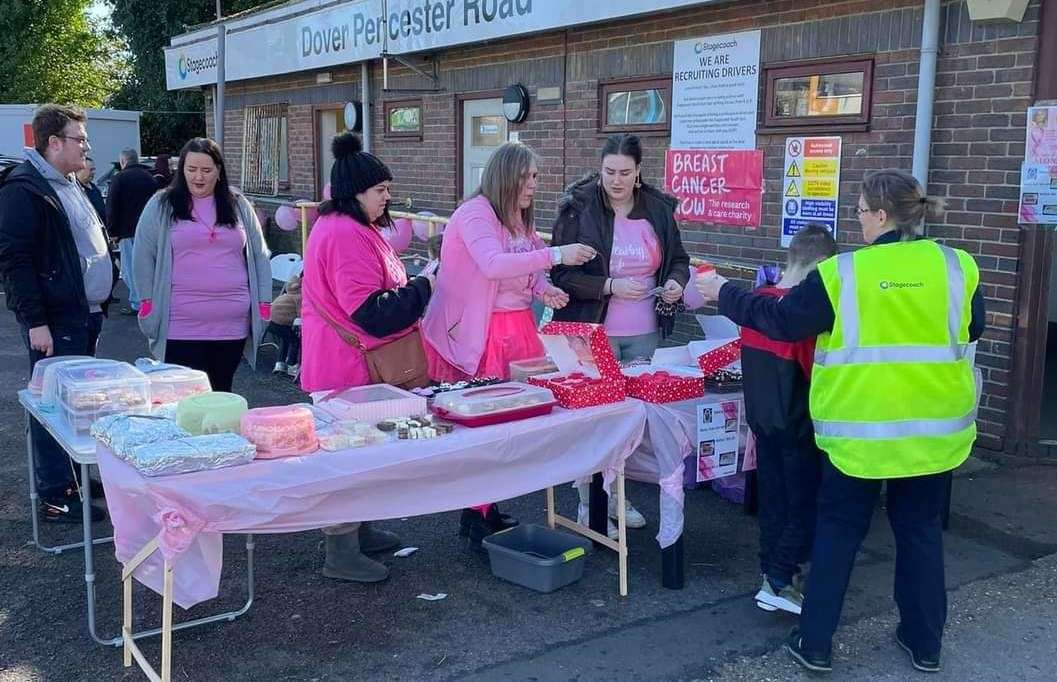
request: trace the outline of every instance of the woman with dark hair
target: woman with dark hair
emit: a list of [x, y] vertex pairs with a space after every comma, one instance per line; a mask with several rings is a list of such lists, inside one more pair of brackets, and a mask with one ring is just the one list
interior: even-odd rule
[[173, 176], [170, 166], [170, 156], [167, 154], [160, 154], [156, 157], [153, 172], [153, 176], [157, 184], [159, 189], [163, 189], [169, 185]]
[[[382, 231], [393, 224], [388, 212], [393, 176], [385, 163], [362, 149], [361, 138], [350, 132], [336, 136], [332, 144], [331, 197], [320, 206], [320, 216], [313, 226], [306, 246], [302, 284], [302, 332], [301, 387], [308, 392], [345, 388], [373, 383], [366, 354], [403, 339], [406, 347], [417, 353], [424, 372], [425, 360], [417, 337], [418, 323], [432, 294], [433, 280], [430, 276], [407, 277], [405, 267]], [[384, 552], [400, 546], [400, 538], [365, 522], [342, 524], [325, 528], [326, 552], [323, 575], [328, 578], [358, 582], [377, 582], [387, 579], [389, 568], [365, 555]]]
[[137, 224], [133, 258], [134, 277], [144, 295], [139, 308], [139, 323], [156, 358], [207, 372], [214, 390], [231, 391], [233, 377], [248, 340], [250, 348], [248, 360], [254, 366], [261, 337], [270, 314], [271, 288], [270, 256], [254, 208], [244, 196], [230, 188], [221, 151], [212, 139], [194, 138], [182, 148], [177, 171], [170, 186], [149, 199]]
[[[570, 186], [559, 202], [559, 214], [554, 230], [553, 245], [581, 242], [596, 248], [600, 257], [580, 265], [554, 267], [551, 280], [570, 295], [570, 304], [554, 313], [554, 320], [604, 324], [616, 359], [621, 362], [651, 358], [661, 338], [672, 332], [675, 311], [689, 277], [689, 257], [683, 247], [674, 215], [676, 200], [641, 180], [642, 149], [638, 136], [619, 133], [608, 138], [601, 152], [601, 169]], [[641, 528], [646, 520], [628, 503], [627, 526]], [[588, 485], [579, 484], [581, 501], [578, 517], [587, 520]], [[610, 504], [609, 517], [616, 518], [616, 505]]]

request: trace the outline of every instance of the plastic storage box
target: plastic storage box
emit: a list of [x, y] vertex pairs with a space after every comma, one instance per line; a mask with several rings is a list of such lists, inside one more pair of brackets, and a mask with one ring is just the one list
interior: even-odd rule
[[354, 420], [375, 423], [382, 420], [424, 414], [428, 411], [426, 398], [386, 384], [377, 384], [350, 388], [332, 392], [314, 398], [316, 405], [342, 420]]
[[111, 360], [93, 359], [56, 364], [44, 374], [53, 371], [54, 392], [54, 403], [76, 435], [87, 434], [93, 422], [100, 417], [113, 414], [147, 413], [150, 406], [150, 382], [143, 373], [127, 363]]
[[550, 413], [557, 402], [550, 390], [517, 382], [509, 382], [485, 387], [447, 392], [436, 397], [433, 404], [433, 411], [444, 419], [468, 426], [481, 426], [534, 417]]
[[29, 391], [32, 395], [40, 397], [43, 393], [44, 377], [47, 369], [53, 365], [64, 362], [90, 360], [95, 360], [92, 356], [73, 355], [71, 356], [54, 356], [43, 358], [35, 363], [30, 381], [27, 387]]
[[211, 392], [183, 399], [177, 404], [176, 419], [178, 424], [194, 436], [221, 433], [239, 433], [241, 416], [248, 411], [247, 401], [243, 397], [236, 394], [224, 392]]
[[312, 412], [305, 407], [291, 406], [278, 406], [251, 409], [242, 415], [240, 423], [242, 435], [257, 447], [257, 458], [266, 459], [301, 455], [316, 451], [319, 446]]
[[208, 376], [205, 372], [183, 367], [172, 367], [148, 373], [151, 389], [152, 405], [161, 405], [178, 402], [185, 398], [210, 392], [211, 388]]
[[522, 525], [485, 537], [481, 543], [488, 550], [493, 576], [542, 592], [548, 593], [579, 580], [583, 574], [586, 555], [591, 551], [591, 541], [571, 534], [532, 524]]
[[511, 381], [520, 382], [525, 380], [529, 377], [558, 371], [558, 367], [548, 356], [543, 357], [514, 361], [509, 364], [510, 375]]

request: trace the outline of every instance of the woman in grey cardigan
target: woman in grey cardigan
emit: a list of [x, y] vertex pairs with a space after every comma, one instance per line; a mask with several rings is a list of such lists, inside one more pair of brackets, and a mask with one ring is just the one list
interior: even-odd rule
[[231, 391], [232, 379], [248, 340], [250, 365], [254, 366], [259, 343], [270, 315], [271, 287], [270, 256], [255, 212], [247, 199], [229, 187], [223, 158], [217, 145], [212, 139], [194, 138], [181, 151], [177, 172], [170, 186], [153, 197], [146, 205], [137, 226], [133, 260], [134, 276], [144, 296], [139, 312], [139, 323], [156, 358], [207, 372], [214, 390]]

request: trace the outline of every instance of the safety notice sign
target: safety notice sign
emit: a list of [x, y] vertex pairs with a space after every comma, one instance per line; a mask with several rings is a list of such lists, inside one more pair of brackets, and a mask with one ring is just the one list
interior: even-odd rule
[[836, 238], [837, 212], [840, 176], [841, 137], [788, 137], [785, 146], [785, 162], [783, 166], [783, 208], [781, 242], [782, 247], [788, 247], [794, 234], [808, 224], [815, 223], [824, 224]]

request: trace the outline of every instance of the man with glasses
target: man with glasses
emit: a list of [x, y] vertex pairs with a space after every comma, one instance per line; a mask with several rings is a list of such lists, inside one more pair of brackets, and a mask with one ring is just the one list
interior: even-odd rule
[[[20, 324], [32, 367], [41, 358], [56, 355], [93, 355], [102, 324], [103, 307], [109, 298], [113, 281], [112, 267], [103, 224], [74, 174], [84, 168], [89, 147], [83, 110], [49, 103], [36, 111], [32, 123], [34, 147], [25, 149], [25, 161], [0, 178], [0, 273], [8, 305]], [[81, 522], [82, 516], [78, 484], [72, 464], [62, 449], [36, 421], [31, 422], [31, 434], [35, 456], [35, 475], [41, 502], [39, 510], [46, 521]], [[93, 521], [103, 518], [103, 510], [92, 508]]]

